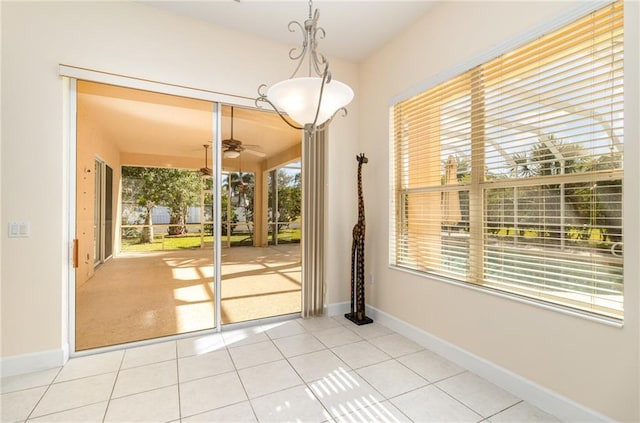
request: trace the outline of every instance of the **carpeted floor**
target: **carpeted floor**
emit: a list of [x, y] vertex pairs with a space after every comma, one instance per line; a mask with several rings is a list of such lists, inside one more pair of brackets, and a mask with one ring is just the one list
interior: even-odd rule
[[[213, 252], [210, 248], [176, 251], [136, 253], [124, 253], [98, 268], [94, 276], [76, 290], [76, 350], [81, 350], [207, 329], [214, 326]], [[223, 324], [239, 322], [300, 311], [301, 271], [300, 244], [292, 244], [265, 248], [243, 247], [226, 248], [222, 250], [221, 314]]]

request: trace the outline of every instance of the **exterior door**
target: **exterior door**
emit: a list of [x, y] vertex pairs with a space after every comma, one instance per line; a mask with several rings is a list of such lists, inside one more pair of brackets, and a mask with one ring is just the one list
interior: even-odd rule
[[103, 263], [107, 260], [112, 257], [113, 251], [113, 173], [113, 169], [102, 160], [96, 158], [95, 162], [94, 195], [94, 267]]

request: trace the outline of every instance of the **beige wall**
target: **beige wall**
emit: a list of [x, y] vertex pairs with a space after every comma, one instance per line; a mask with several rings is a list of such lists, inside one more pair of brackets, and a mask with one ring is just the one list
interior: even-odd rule
[[[619, 328], [435, 280], [388, 268], [388, 219], [389, 215], [388, 172], [389, 105], [394, 97], [420, 86], [437, 76], [492, 51], [500, 45], [576, 8], [577, 2], [441, 2], [429, 14], [363, 63], [360, 69], [360, 147], [371, 157], [364, 173], [365, 199], [367, 206], [367, 273], [375, 273], [375, 285], [367, 285], [368, 303], [423, 330], [611, 418], [623, 421], [640, 421], [639, 359], [640, 261], [640, 224], [637, 218], [640, 193], [638, 183], [625, 184], [625, 312], [625, 325]], [[638, 11], [640, 4], [628, 2], [625, 47], [625, 90], [629, 93], [624, 109], [634, 118], [625, 120], [625, 177], [627, 181], [638, 181], [640, 153], [638, 146], [638, 100], [639, 50]]]
[[120, 153], [114, 142], [95, 125], [97, 116], [91, 116], [83, 105], [81, 97], [78, 102], [77, 124], [76, 169], [76, 237], [78, 241], [78, 267], [76, 271], [76, 286], [80, 286], [93, 276], [95, 256], [94, 241], [95, 182], [96, 174], [94, 167], [97, 157], [113, 169], [112, 211], [114, 256], [117, 248], [116, 236], [119, 232], [120, 223], [117, 217], [119, 205], [121, 172]]
[[[294, 65], [288, 58], [289, 45], [273, 43], [235, 32], [213, 27], [133, 2], [2, 2], [2, 161], [1, 165], [2, 261], [1, 277], [2, 291], [2, 358], [63, 349], [67, 346], [69, 246], [68, 228], [69, 174], [69, 146], [63, 134], [64, 112], [63, 108], [64, 84], [57, 71], [60, 63], [235, 95], [254, 96], [260, 83], [271, 84], [290, 75]], [[333, 126], [329, 162], [332, 169], [348, 169], [339, 174], [351, 172], [351, 159], [348, 168], [343, 168], [343, 157], [356, 155], [358, 114], [356, 102], [349, 106], [350, 117], [337, 120]], [[337, 285], [348, 283], [348, 252], [351, 245], [349, 241], [334, 244], [329, 263], [329, 298], [333, 301], [346, 301], [345, 288]], [[337, 199], [327, 209], [328, 227], [344, 227], [344, 215], [355, 216], [355, 188], [338, 183], [327, 186], [330, 197]], [[332, 58], [332, 70], [335, 77], [357, 89], [357, 65]], [[31, 223], [31, 238], [7, 238], [7, 222], [21, 219]], [[291, 45], [300, 42], [293, 33]]]

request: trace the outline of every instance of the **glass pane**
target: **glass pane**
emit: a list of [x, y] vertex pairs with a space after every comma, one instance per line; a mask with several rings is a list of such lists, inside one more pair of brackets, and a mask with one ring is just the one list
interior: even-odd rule
[[485, 283], [489, 285], [530, 295], [539, 296], [561, 304], [569, 303], [573, 306], [617, 317], [622, 313], [623, 262], [622, 211], [622, 180], [590, 183], [556, 184], [486, 190], [485, 251]]
[[[221, 207], [223, 243], [221, 269], [221, 316], [223, 324], [240, 322], [292, 313], [300, 313], [301, 309], [301, 280], [300, 221], [301, 207], [300, 160], [301, 133], [288, 127], [276, 114], [261, 111], [234, 107], [232, 118], [231, 107], [222, 106], [222, 123], [223, 149], [231, 146], [240, 152], [238, 157], [223, 157], [222, 164], [224, 169]], [[265, 172], [266, 164], [274, 167]]]
[[443, 276], [447, 276], [462, 280], [468, 280], [469, 232], [469, 191], [463, 190], [455, 191], [424, 193], [406, 193], [401, 201], [404, 209], [401, 224], [402, 229], [396, 245], [398, 263], [419, 270], [429, 271]]
[[[210, 329], [215, 326], [215, 297], [213, 279], [214, 256], [212, 247], [211, 218], [211, 177], [201, 178], [205, 163], [203, 140], [213, 140], [213, 106], [210, 102], [79, 80], [77, 84], [76, 211], [76, 228], [81, 260], [75, 274], [75, 351], [84, 350]], [[96, 236], [105, 236], [94, 249], [93, 240], [94, 234], [89, 225], [96, 223]], [[124, 102], [131, 104], [131, 113], [125, 113], [120, 106]], [[93, 260], [107, 259], [111, 251], [112, 257], [94, 268]], [[101, 157], [101, 166], [94, 168], [95, 157]], [[141, 129], [132, 137], [129, 129], [134, 127]], [[184, 122], [189, 122], [189, 131], [185, 131]], [[112, 189], [116, 197], [110, 202]], [[206, 167], [211, 168], [209, 156]], [[105, 195], [94, 196], [94, 191]]]

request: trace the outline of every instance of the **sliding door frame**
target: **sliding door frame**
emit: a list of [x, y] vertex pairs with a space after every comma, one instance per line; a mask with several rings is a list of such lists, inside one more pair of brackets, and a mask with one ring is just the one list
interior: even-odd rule
[[75, 325], [76, 302], [76, 278], [74, 264], [74, 239], [76, 239], [76, 165], [77, 135], [76, 131], [77, 113], [77, 81], [81, 80], [106, 84], [208, 101], [212, 103], [213, 122], [212, 129], [214, 137], [212, 152], [212, 162], [215, 168], [214, 195], [214, 249], [215, 320], [213, 329], [201, 331], [201, 333], [220, 332], [222, 328], [221, 321], [221, 218], [220, 207], [222, 172], [221, 124], [222, 105], [256, 108], [254, 99], [246, 97], [199, 89], [185, 86], [154, 81], [61, 64], [59, 68], [59, 74], [63, 79], [65, 90], [65, 126], [68, 149], [67, 187], [68, 191], [68, 226], [64, 241], [69, 247], [67, 303], [68, 307], [67, 327], [69, 356], [79, 356], [114, 350], [119, 350], [126, 347], [147, 345], [170, 339], [177, 339], [193, 336], [193, 333], [181, 334], [92, 349], [76, 352]]

